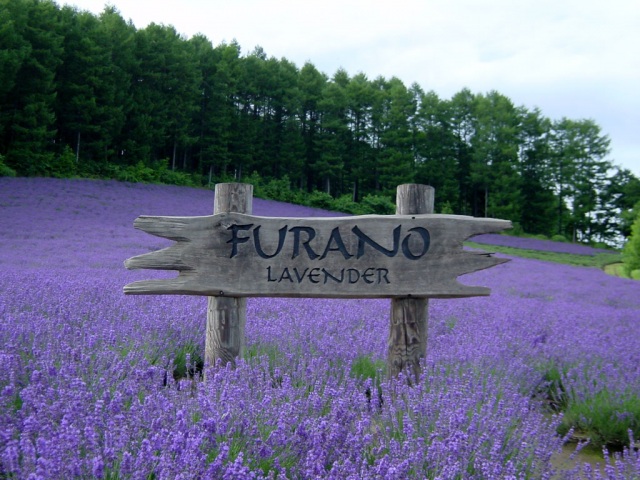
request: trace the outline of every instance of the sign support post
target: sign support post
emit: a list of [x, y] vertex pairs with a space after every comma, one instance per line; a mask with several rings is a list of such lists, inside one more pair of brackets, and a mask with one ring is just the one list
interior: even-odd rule
[[[389, 330], [388, 345], [387, 372], [389, 378], [396, 377], [402, 370], [406, 370], [408, 375], [412, 375], [417, 383], [421, 370], [420, 363], [426, 354], [427, 338], [428, 298], [391, 298], [390, 328]], [[434, 204], [435, 191], [433, 187], [419, 184], [405, 184], [397, 186], [396, 199], [396, 215], [433, 214]]]
[[[246, 297], [209, 296], [208, 299], [204, 362], [206, 367], [214, 366], [219, 359], [224, 365], [230, 362], [234, 367], [236, 358], [242, 356], [245, 345]], [[236, 212], [234, 213], [252, 214], [253, 186], [248, 184], [234, 183], [220, 183], [215, 185], [214, 214]]]

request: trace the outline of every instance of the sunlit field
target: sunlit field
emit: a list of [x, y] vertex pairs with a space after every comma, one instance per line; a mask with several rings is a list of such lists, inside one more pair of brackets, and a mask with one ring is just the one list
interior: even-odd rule
[[[390, 300], [248, 299], [247, 350], [237, 366], [208, 369], [202, 382], [206, 310], [206, 298], [181, 296], [124, 296], [122, 286], [136, 280], [174, 275], [168, 272], [127, 271], [122, 264], [127, 258], [171, 244], [132, 228], [137, 215], [209, 215], [213, 208], [213, 192], [206, 190], [108, 181], [0, 178], [0, 478], [95, 478], [128, 479], [258, 478], [449, 479], [640, 478], [640, 457], [634, 446], [640, 434], [640, 282], [606, 275], [602, 270], [513, 257], [509, 263], [459, 278], [461, 283], [491, 287], [491, 297], [430, 301], [427, 355], [419, 385], [384, 378]], [[565, 448], [582, 448], [585, 440], [604, 453], [601, 469], [578, 461], [571, 469], [559, 471], [551, 459]], [[326, 216], [334, 213], [255, 199], [253, 214], [269, 216]]]

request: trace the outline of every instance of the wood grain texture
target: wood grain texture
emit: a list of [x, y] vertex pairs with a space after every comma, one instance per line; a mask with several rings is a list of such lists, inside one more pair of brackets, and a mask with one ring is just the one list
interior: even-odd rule
[[[404, 370], [410, 380], [418, 382], [421, 372], [421, 364], [426, 354], [427, 344], [428, 309], [428, 298], [392, 298], [391, 305], [387, 360], [387, 373], [389, 377], [396, 377]], [[432, 214], [434, 209], [435, 192], [432, 186], [415, 184], [405, 184], [397, 187], [396, 200], [396, 215]]]
[[235, 359], [243, 355], [245, 345], [246, 305], [246, 299], [235, 297], [208, 297], [207, 318], [205, 344], [205, 363], [207, 367], [215, 365], [219, 360], [223, 366], [230, 362], [235, 368]]
[[391, 300], [390, 326], [388, 339], [387, 374], [391, 377], [397, 377], [400, 372], [404, 371], [410, 381], [417, 382], [421, 373], [421, 364], [426, 354], [427, 346], [428, 299], [418, 298], [400, 298]]
[[397, 186], [396, 197], [396, 215], [432, 214], [434, 213], [435, 190], [433, 187], [421, 184], [405, 184]]
[[[246, 298], [209, 296], [208, 301], [205, 340], [205, 367], [215, 366], [219, 361], [222, 366], [230, 363], [235, 367], [235, 359], [243, 354], [245, 346]], [[214, 214], [229, 212], [252, 213], [253, 186], [247, 184], [231, 183], [216, 184], [214, 202]], [[179, 221], [178, 222], [165, 224], [162, 230], [173, 232], [185, 230], [184, 225]], [[169, 237], [179, 242], [190, 242], [189, 237], [183, 237], [176, 233]], [[182, 271], [187, 271], [193, 268], [179, 260], [175, 265]]]
[[428, 214], [385, 216], [376, 215], [334, 218], [313, 218], [305, 219], [260, 217], [235, 213], [219, 213], [213, 216], [195, 217], [139, 217], [134, 223], [135, 227], [149, 233], [174, 240], [175, 244], [165, 249], [130, 258], [124, 263], [127, 268], [163, 269], [179, 271], [178, 278], [140, 281], [125, 285], [126, 294], [181, 294], [227, 296], [382, 298], [413, 296], [447, 298], [486, 295], [490, 293], [488, 288], [462, 285], [456, 281], [458, 276], [500, 264], [507, 260], [463, 250], [463, 241], [473, 235], [499, 231], [512, 226], [509, 221], [461, 216]]

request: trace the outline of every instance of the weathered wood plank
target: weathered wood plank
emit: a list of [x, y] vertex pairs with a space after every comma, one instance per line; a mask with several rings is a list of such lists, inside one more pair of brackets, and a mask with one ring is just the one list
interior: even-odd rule
[[145, 269], [168, 270], [175, 270], [182, 271], [194, 269], [193, 267], [184, 263], [182, 256], [182, 249], [172, 246], [167, 248], [147, 253], [129, 259], [124, 263], [128, 269]]
[[172, 281], [135, 282], [125, 287], [125, 293], [132, 294], [166, 293], [242, 297], [249, 296], [368, 297], [372, 298], [412, 296], [449, 298], [490, 294], [487, 288], [461, 285], [456, 280], [457, 276], [497, 265], [506, 260], [463, 251], [462, 242], [472, 235], [498, 231], [512, 226], [509, 221], [446, 215], [412, 215], [298, 219], [259, 217], [231, 212], [202, 217], [142, 217], [140, 225], [157, 235], [178, 239], [177, 243], [165, 249], [128, 259], [125, 263], [126, 268], [157, 268], [180, 271], [179, 278]]
[[149, 216], [139, 216], [134, 222], [134, 228], [138, 229], [150, 234], [164, 238], [170, 239], [176, 241], [187, 241], [189, 240], [180, 233], [186, 228], [186, 224], [190, 222], [190, 217], [171, 217]]

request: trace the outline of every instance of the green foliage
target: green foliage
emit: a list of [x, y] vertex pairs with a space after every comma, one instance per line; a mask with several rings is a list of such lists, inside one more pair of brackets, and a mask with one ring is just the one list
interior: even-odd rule
[[56, 157], [54, 161], [49, 166], [47, 173], [50, 176], [58, 178], [69, 178], [74, 177], [77, 173], [76, 155], [73, 152], [69, 146], [65, 146], [62, 153]]
[[361, 202], [353, 202], [348, 194], [335, 198], [326, 192], [316, 190], [308, 194], [292, 188], [290, 180], [286, 175], [280, 179], [273, 179], [266, 181], [258, 174], [255, 170], [251, 175], [243, 178], [243, 182], [253, 185], [255, 197], [274, 200], [303, 205], [326, 210], [358, 215], [371, 214], [394, 214], [395, 206], [388, 197], [377, 195], [366, 195]]
[[568, 241], [567, 239], [564, 235], [556, 234], [551, 237], [551, 239], [552, 241], [565, 243]]
[[442, 205], [440, 213], [443, 214], [453, 214], [455, 213], [451, 204], [449, 201], [447, 201], [442, 204]]
[[[58, 22], [58, 6], [52, 2], [37, 2], [16, 1], [4, 3], [0, 9], [3, 17], [8, 14], [8, 18], [3, 18], [2, 34], [5, 34], [5, 23], [8, 24], [9, 42], [8, 40], [9, 59], [5, 73], [5, 62], [2, 62], [2, 79], [8, 83], [0, 88], [0, 151], [6, 154], [7, 164], [20, 175], [46, 175], [54, 161], [54, 155], [56, 151], [55, 101], [57, 92], [56, 75], [62, 61], [63, 39]], [[2, 37], [2, 58], [5, 59], [5, 43]]]
[[0, 110], [0, 175], [109, 177], [134, 182], [155, 182], [197, 186], [215, 181], [245, 178], [255, 185], [256, 196], [356, 214], [393, 214], [392, 196], [398, 183], [415, 182], [435, 187], [437, 212], [506, 218], [530, 234], [561, 235], [584, 242], [613, 242], [629, 233], [631, 207], [640, 200], [640, 181], [630, 171], [614, 167], [608, 159], [609, 139], [592, 120], [549, 120], [537, 109], [518, 107], [500, 92], [474, 93], [466, 88], [445, 100], [415, 84], [408, 88], [398, 77], [369, 79], [364, 72], [351, 76], [341, 69], [330, 78], [308, 61], [300, 70], [291, 61], [269, 57], [261, 47], [244, 56], [238, 43], [214, 45], [201, 34], [186, 40], [172, 26], [153, 24], [138, 30], [110, 6], [98, 16], [52, 2], [10, 0], [0, 10], [1, 29]]
[[254, 196], [258, 198], [268, 199], [291, 203], [302, 204], [302, 193], [291, 188], [290, 178], [286, 175], [279, 179], [273, 179], [267, 180], [263, 179], [257, 171], [253, 171], [251, 175], [242, 179], [243, 182], [250, 184], [254, 187], [253, 192]]
[[[249, 176], [245, 176], [242, 178], [242, 182], [253, 186], [253, 193], [255, 197], [261, 198], [260, 193], [263, 186], [264, 182], [262, 178], [255, 169]], [[230, 181], [236, 181], [234, 179]]]
[[623, 210], [621, 214], [621, 219], [625, 227], [620, 231], [624, 236], [628, 238], [631, 234], [631, 228], [636, 218], [640, 213], [640, 200], [629, 209]]
[[193, 187], [202, 186], [202, 178], [198, 175], [194, 173], [192, 174], [182, 171], [172, 170], [168, 168], [168, 160], [163, 160], [165, 161], [156, 162], [152, 168], [155, 173], [153, 183], [158, 183]]
[[[376, 388], [378, 405], [381, 405], [383, 401], [381, 383], [383, 373], [386, 369], [386, 363], [381, 360], [372, 360], [370, 356], [362, 355], [353, 360], [350, 371], [350, 376], [357, 378], [362, 381], [368, 380], [372, 381], [372, 387]], [[365, 391], [365, 396], [368, 402], [371, 402], [373, 394], [371, 387], [367, 387]]]
[[335, 211], [342, 212], [347, 214], [360, 215], [365, 214], [365, 207], [360, 203], [352, 201], [352, 196], [349, 194], [345, 194], [333, 200], [333, 206]]
[[17, 175], [16, 171], [8, 166], [4, 163], [4, 156], [0, 155], [0, 177], [4, 176], [9, 177], [14, 177]]
[[141, 160], [134, 165], [127, 166], [121, 169], [117, 169], [117, 179], [121, 181], [126, 181], [136, 183], [152, 183], [156, 179], [156, 175], [152, 168], [148, 167]]
[[588, 437], [592, 445], [598, 448], [605, 446], [609, 448], [620, 449], [625, 446], [629, 447], [629, 429], [637, 439], [640, 434], [640, 397], [630, 391], [613, 393], [605, 389], [599, 391], [593, 395], [577, 395], [572, 391], [566, 388], [565, 377], [568, 371], [568, 365], [560, 365], [554, 360], [540, 366], [543, 374], [540, 389], [535, 395], [545, 402], [546, 407], [552, 411], [562, 413], [562, 421], [558, 428], [558, 433], [565, 436], [572, 428], [576, 434]]
[[192, 378], [197, 374], [203, 371], [204, 364], [203, 355], [200, 347], [190, 342], [178, 346], [176, 351], [174, 352], [173, 365], [173, 376], [174, 380], [177, 380], [185, 378]]
[[370, 195], [365, 196], [362, 200], [363, 209], [368, 213], [381, 214], [379, 215], [394, 214], [395, 212], [395, 205], [389, 197], [378, 195]]
[[304, 203], [312, 207], [317, 208], [328, 210], [332, 209], [333, 203], [333, 197], [329, 194], [325, 192], [321, 191], [313, 191], [307, 198]]
[[577, 432], [588, 436], [592, 444], [597, 447], [606, 446], [610, 448], [620, 449], [625, 446], [629, 447], [629, 429], [633, 432], [634, 438], [638, 438], [640, 434], [640, 397], [632, 393], [615, 393], [603, 390], [593, 396], [580, 399], [572, 398], [564, 409], [562, 420], [559, 430], [559, 434], [565, 434], [573, 427]]
[[637, 278], [637, 271], [640, 270], [640, 211], [639, 211], [633, 224], [631, 230], [631, 235], [628, 240], [623, 249], [622, 257], [623, 259], [625, 272], [632, 278]]
[[265, 356], [267, 357], [270, 366], [276, 366], [281, 359], [286, 357], [285, 356], [278, 346], [274, 344], [259, 343], [255, 343], [247, 346], [244, 350], [243, 357], [247, 362], [251, 362]]
[[[123, 166], [115, 165], [111, 165], [107, 168], [97, 168], [98, 176], [117, 179], [117, 180], [135, 183], [149, 183], [168, 184], [193, 187], [202, 186], [202, 179], [197, 175], [179, 171], [170, 170], [167, 165], [168, 161], [164, 160], [148, 166], [144, 162], [140, 161], [133, 165]], [[92, 171], [96, 164], [92, 163], [86, 171]]]
[[507, 234], [515, 236], [524, 236], [525, 233], [520, 222], [512, 222], [512, 229], [508, 230]]
[[565, 387], [563, 382], [563, 378], [567, 371], [567, 367], [562, 367], [552, 360], [540, 367], [542, 371], [542, 382], [539, 391], [535, 393], [545, 402], [545, 407], [554, 412], [564, 411], [570, 403], [570, 396]]
[[353, 361], [350, 371], [350, 376], [361, 379], [378, 379], [386, 368], [385, 362], [381, 360], [373, 360], [368, 356], [359, 356]]
[[279, 179], [273, 179], [263, 186], [263, 195], [267, 198], [278, 198], [290, 203], [295, 203], [298, 198], [297, 192], [296, 192], [291, 189], [289, 176], [285, 175]]

